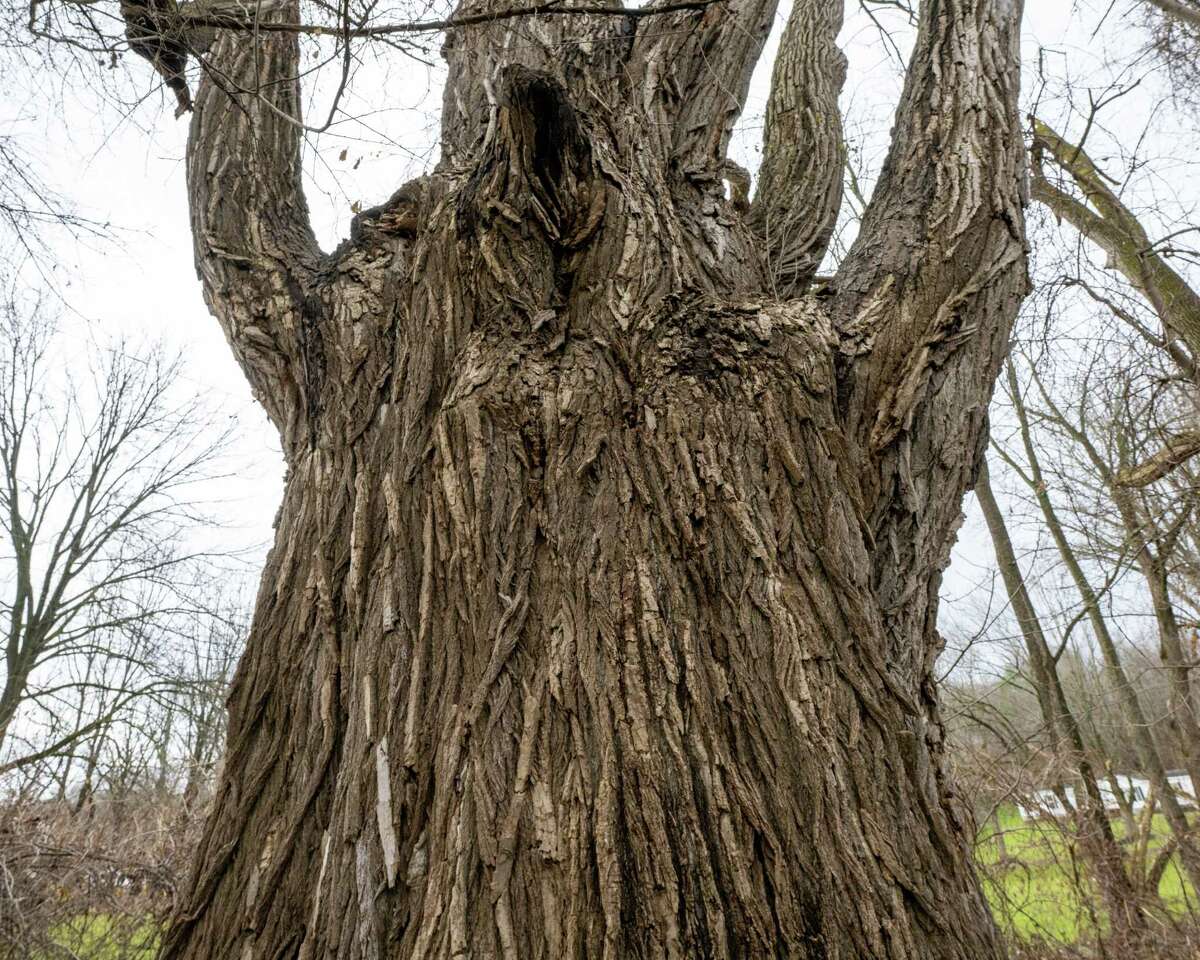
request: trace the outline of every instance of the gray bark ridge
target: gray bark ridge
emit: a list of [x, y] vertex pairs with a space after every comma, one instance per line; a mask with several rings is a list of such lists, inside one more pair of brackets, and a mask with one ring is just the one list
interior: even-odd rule
[[[727, 142], [775, 11], [772, 2], [738, 1], [653, 18], [557, 17], [479, 24], [449, 34], [441, 164], [357, 221], [352, 238], [329, 256], [314, 250], [300, 192], [295, 37], [268, 35], [249, 58], [244, 37], [219, 36], [196, 105], [187, 162], [199, 267], [209, 302], [283, 436], [290, 474], [246, 652], [232, 688], [227, 758], [190, 891], [164, 947], [164, 957], [445, 958], [995, 958], [1001, 951], [970, 862], [971, 829], [944, 773], [933, 676], [937, 582], [984, 437], [986, 406], [1025, 282], [1016, 47], [1020, 5], [1009, 0], [928, 2], [883, 187], [832, 300], [774, 300], [763, 234], [725, 194]], [[785, 179], [840, 153], [840, 141], [779, 158], [772, 175]], [[824, 199], [810, 249], [815, 257], [833, 201]], [[813, 137], [841, 137], [831, 123], [810, 125]]]

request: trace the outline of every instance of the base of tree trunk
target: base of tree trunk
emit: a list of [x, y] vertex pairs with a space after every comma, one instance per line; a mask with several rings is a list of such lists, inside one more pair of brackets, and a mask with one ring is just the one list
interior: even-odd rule
[[870, 566], [851, 459], [835, 425], [828, 330], [819, 312], [800, 305], [719, 310], [692, 302], [659, 319], [637, 366], [621, 370], [602, 346], [534, 337], [467, 350], [427, 433], [386, 416], [338, 458], [316, 451], [292, 474], [246, 660], [233, 690], [231, 747], [189, 917], [175, 929], [167, 957], [510, 958], [987, 958], [1000, 955], [969, 861], [970, 832], [951, 803], [940, 773], [940, 731], [925, 697], [884, 662], [884, 626], [868, 585]]

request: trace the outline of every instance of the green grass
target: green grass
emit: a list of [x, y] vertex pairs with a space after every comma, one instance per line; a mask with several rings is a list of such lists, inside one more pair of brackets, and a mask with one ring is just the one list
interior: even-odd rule
[[[986, 894], [1001, 928], [1020, 937], [1049, 939], [1067, 944], [1076, 943], [1105, 918], [1092, 916], [1090, 911], [1097, 909], [1095, 894], [1056, 822], [1051, 820], [1022, 822], [1014, 806], [1001, 809], [998, 828], [994, 820], [981, 830], [975, 852]], [[151, 922], [87, 913], [56, 929], [54, 940], [81, 960], [153, 960], [158, 949], [159, 929]], [[1195, 895], [1173, 862], [1165, 871], [1158, 889], [1166, 909], [1182, 914]], [[1159, 815], [1152, 822], [1151, 856], [1160, 847], [1168, 827]], [[996, 832], [1003, 832], [1006, 860], [1001, 864]], [[1121, 838], [1125, 826], [1119, 818], [1113, 821], [1114, 832]]]
[[159, 928], [151, 921], [137, 922], [128, 917], [113, 917], [103, 914], [83, 914], [55, 929], [53, 936], [55, 944], [82, 960], [155, 960], [159, 945]]
[[[1022, 821], [1014, 806], [1001, 809], [999, 828], [993, 820], [981, 831], [975, 852], [989, 902], [1000, 925], [1019, 937], [1051, 939], [1063, 943], [1076, 943], [1086, 931], [1105, 923], [1105, 917], [1091, 915], [1100, 909], [1084, 867], [1073, 853], [1058, 824], [1051, 820]], [[1164, 872], [1158, 891], [1166, 910], [1182, 915], [1189, 901], [1196, 903], [1194, 893], [1173, 860]], [[1153, 817], [1150, 860], [1167, 834], [1167, 827], [1161, 816]], [[1119, 840], [1125, 834], [1124, 823], [1118, 818], [1111, 824]], [[996, 833], [1002, 832], [1007, 859], [1002, 863]]]

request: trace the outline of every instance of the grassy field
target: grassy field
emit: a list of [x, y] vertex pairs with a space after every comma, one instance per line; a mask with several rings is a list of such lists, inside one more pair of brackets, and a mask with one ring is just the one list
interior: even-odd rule
[[[1022, 938], [1039, 938], [1069, 944], [1079, 941], [1081, 932], [1092, 929], [1104, 920], [1089, 913], [1097, 907], [1085, 878], [1079, 875], [1075, 858], [1054, 820], [1022, 822], [1014, 806], [1001, 809], [998, 824], [992, 820], [980, 834], [975, 852], [988, 898], [1001, 928]], [[74, 956], [88, 960], [154, 960], [159, 936], [152, 922], [132, 926], [126, 917], [122, 925], [103, 915], [81, 916], [58, 930], [55, 939]], [[1158, 889], [1166, 908], [1181, 914], [1194, 894], [1173, 863], [1166, 870]], [[1168, 830], [1161, 817], [1154, 818], [1150, 859]], [[1113, 821], [1114, 831], [1121, 837], [1125, 827], [1119, 818]], [[998, 833], [1002, 833], [1005, 856], [1002, 860]]]
[[[1021, 937], [1039, 937], [1071, 944], [1079, 939], [1080, 931], [1104, 922], [1104, 917], [1093, 917], [1091, 911], [1100, 909], [1058, 825], [1053, 820], [1022, 821], [1014, 806], [1001, 809], [998, 824], [993, 820], [982, 831], [975, 851], [986, 893], [999, 924]], [[1183, 913], [1188, 902], [1196, 903], [1194, 893], [1173, 862], [1165, 870], [1158, 891], [1168, 911]], [[1168, 828], [1160, 815], [1153, 818], [1149, 858], [1160, 848]], [[1126, 831], [1119, 817], [1113, 821], [1114, 832], [1120, 839]], [[1003, 847], [1006, 857], [1002, 859], [998, 833], [1003, 833]]]
[[91, 914], [81, 916], [55, 929], [54, 940], [59, 949], [67, 951], [66, 955], [84, 960], [153, 960], [158, 952], [159, 930], [153, 922], [134, 923], [127, 917], [116, 919], [110, 916]]

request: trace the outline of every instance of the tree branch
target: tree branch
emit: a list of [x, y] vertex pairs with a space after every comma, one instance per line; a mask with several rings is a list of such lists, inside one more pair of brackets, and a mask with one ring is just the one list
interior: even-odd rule
[[631, 78], [647, 88], [646, 108], [652, 119], [651, 129], [670, 141], [669, 151], [686, 174], [694, 178], [717, 176], [724, 162], [733, 125], [744, 106], [752, 75], [774, 20], [778, 0], [732, 0], [706, 10], [699, 19], [678, 13], [672, 19], [680, 29], [664, 28], [638, 35], [629, 64]]
[[[197, 267], [208, 305], [221, 324], [258, 398], [283, 435], [285, 452], [307, 438], [306, 425], [313, 415], [320, 386], [320, 331], [312, 289], [320, 251], [310, 226], [301, 181], [298, 63], [298, 39], [294, 33], [248, 37], [225, 31], [219, 34], [198, 93], [190, 135], [187, 169]], [[265, 17], [298, 19], [295, 2]]]
[[[1110, 265], [1121, 273], [1149, 302], [1166, 328], [1185, 342], [1192, 357], [1200, 356], [1200, 295], [1159, 254], [1137, 218], [1110, 188], [1082, 146], [1068, 142], [1042, 121], [1034, 119], [1033, 170], [1033, 195], [1059, 218], [1067, 221], [1086, 238], [1101, 247], [1110, 259]], [[1044, 174], [1045, 160], [1053, 162], [1083, 193], [1083, 203], [1051, 183]]]
[[1024, 166], [1016, 107], [1019, 78], [1018, 29], [1022, 4], [1003, 0], [952, 0], [923, 4], [918, 37], [896, 121], [893, 142], [859, 235], [835, 279], [834, 315], [854, 349], [863, 349], [863, 361], [855, 365], [853, 388], [870, 446], [880, 451], [907, 429], [926, 394], [930, 374], [970, 339], [983, 340], [1010, 322], [1027, 285], [1024, 274], [1023, 187]]
[[339, 25], [292, 22], [256, 22], [254, 18], [245, 16], [245, 6], [198, 2], [180, 8], [176, 15], [186, 28], [211, 28], [260, 33], [287, 33], [357, 39], [439, 32], [497, 23], [517, 18], [598, 16], [636, 19], [661, 16], [682, 11], [696, 11], [728, 0], [682, 0], [654, 6], [630, 7], [587, 4], [565, 5], [563, 0], [548, 0], [540, 3], [524, 4], [457, 15], [448, 18], [377, 24]]
[[1146, 2], [1160, 10], [1164, 15], [1183, 22], [1195, 28], [1200, 29], [1200, 7], [1182, 0], [1144, 0]]
[[835, 42], [844, 17], [841, 0], [795, 0], [774, 66], [764, 134], [763, 160], [749, 222], [764, 240], [769, 274], [781, 299], [803, 293], [820, 265], [833, 232], [841, 204], [845, 152], [837, 100], [846, 77], [846, 60]]
[[[834, 280], [829, 310], [843, 340], [840, 395], [848, 434], [868, 451], [862, 486], [866, 519], [877, 541], [873, 560], [877, 591], [902, 651], [931, 628], [936, 608], [936, 577], [931, 595], [923, 572], [944, 564], [960, 513], [960, 497], [971, 485], [986, 435], [987, 408], [1013, 321], [1028, 287], [1024, 235], [1024, 153], [1017, 110], [1021, 3], [1010, 0], [943, 0], [921, 4], [919, 31], [895, 124], [892, 146], [858, 236]], [[905, 656], [930, 656], [924, 648]]]
[[1186, 429], [1168, 437], [1161, 448], [1141, 463], [1120, 472], [1115, 479], [1119, 486], [1140, 488], [1147, 486], [1161, 479], [1183, 463], [1200, 453], [1200, 429]]

